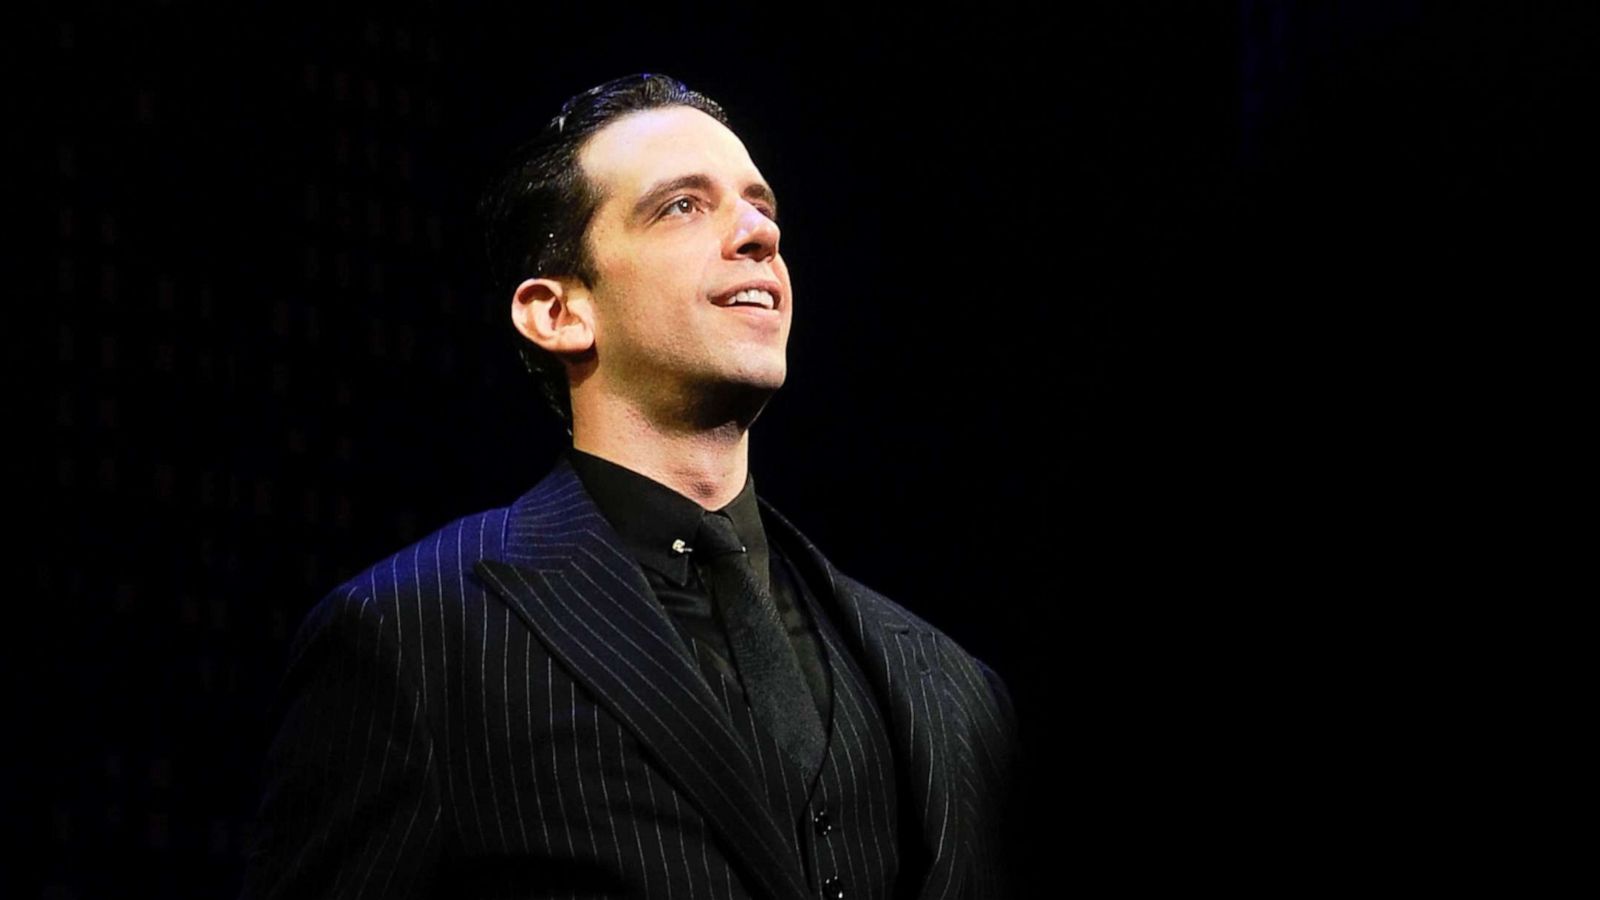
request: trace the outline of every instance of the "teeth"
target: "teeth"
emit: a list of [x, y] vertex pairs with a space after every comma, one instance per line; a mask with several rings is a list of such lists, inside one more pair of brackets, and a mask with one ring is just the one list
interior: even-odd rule
[[768, 309], [776, 308], [773, 296], [766, 291], [757, 289], [747, 289], [734, 295], [728, 300], [728, 305], [756, 305]]

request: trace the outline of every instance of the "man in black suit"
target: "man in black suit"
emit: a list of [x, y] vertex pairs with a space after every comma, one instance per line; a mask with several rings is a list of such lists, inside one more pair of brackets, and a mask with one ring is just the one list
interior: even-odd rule
[[929, 624], [836, 570], [797, 529], [757, 495], [747, 465], [750, 426], [783, 380], [794, 299], [780, 248], [776, 198], [714, 102], [661, 75], [617, 79], [569, 100], [483, 205], [526, 359], [574, 440], [553, 471], [511, 506], [460, 519], [348, 581], [311, 610], [294, 643], [245, 892], [246, 897], [991, 897], [1005, 892], [999, 835], [1016, 742], [1010, 702], [1000, 678]]

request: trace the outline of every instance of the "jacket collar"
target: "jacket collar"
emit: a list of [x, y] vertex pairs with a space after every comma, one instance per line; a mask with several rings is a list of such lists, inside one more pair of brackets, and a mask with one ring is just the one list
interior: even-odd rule
[[[652, 752], [730, 848], [733, 860], [767, 896], [798, 899], [808, 894], [788, 837], [767, 809], [753, 759], [694, 666], [691, 655], [616, 532], [595, 505], [565, 458], [536, 486], [512, 505], [506, 523], [504, 562], [481, 560], [476, 570], [551, 651]], [[952, 690], [940, 665], [938, 636], [882, 597], [838, 572], [806, 537], [766, 501], [758, 499], [773, 539], [793, 548], [808, 577], [834, 598], [840, 627], [856, 651], [887, 717], [903, 783], [911, 788], [901, 795], [913, 805], [932, 864], [920, 895], [926, 900], [945, 896], [960, 886], [966, 863], [960, 832], [960, 804], [952, 789], [952, 757], [961, 747], [950, 735], [949, 711], [937, 701]]]

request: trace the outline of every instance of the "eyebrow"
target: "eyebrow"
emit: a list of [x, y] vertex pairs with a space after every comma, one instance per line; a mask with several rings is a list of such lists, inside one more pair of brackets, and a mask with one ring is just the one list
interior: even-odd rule
[[[714, 184], [709, 175], [694, 173], [669, 178], [656, 183], [634, 204], [630, 218], [637, 220], [650, 212], [670, 194], [685, 189], [694, 189], [709, 193], [714, 192]], [[778, 213], [778, 200], [769, 186], [760, 182], [754, 182], [744, 188], [741, 195], [746, 199], [762, 201], [770, 207], [770, 218], [776, 221]]]

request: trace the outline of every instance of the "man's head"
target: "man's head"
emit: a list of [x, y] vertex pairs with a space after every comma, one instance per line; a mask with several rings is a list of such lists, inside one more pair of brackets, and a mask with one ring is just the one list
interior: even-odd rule
[[[568, 365], [580, 382], [594, 377], [607, 394], [622, 397], [648, 414], [710, 418], [754, 402], [755, 411], [783, 381], [791, 299], [787, 271], [779, 254], [775, 199], [717, 104], [664, 75], [636, 75], [606, 83], [572, 98], [535, 140], [523, 148], [510, 172], [482, 201], [497, 284], [513, 294], [513, 321], [522, 336], [521, 354], [553, 408], [570, 424]], [[768, 302], [748, 294], [731, 306], [731, 292], [748, 286], [766, 290], [776, 310], [744, 306], [742, 301]]]

